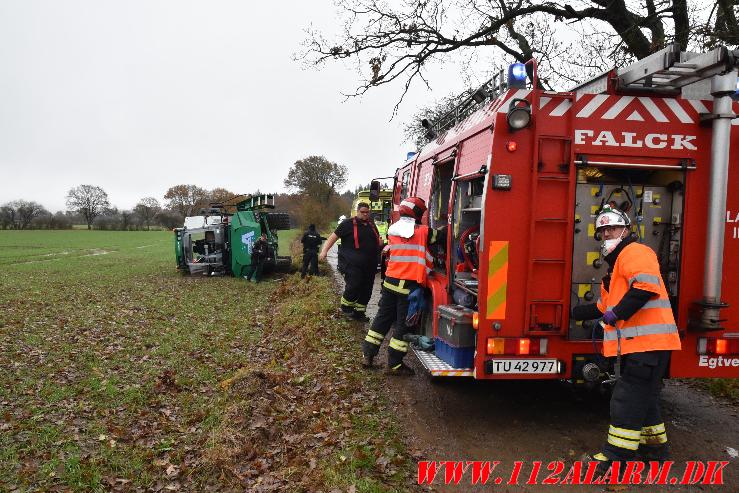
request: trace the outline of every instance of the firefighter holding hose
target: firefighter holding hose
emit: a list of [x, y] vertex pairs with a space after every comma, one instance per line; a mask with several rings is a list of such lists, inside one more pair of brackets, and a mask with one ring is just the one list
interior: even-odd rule
[[572, 316], [577, 320], [603, 319], [603, 354], [607, 357], [616, 357], [616, 382], [610, 402], [610, 424], [606, 441], [601, 451], [588, 458], [599, 462], [598, 474], [606, 473], [613, 461], [646, 460], [665, 460], [670, 457], [665, 426], [660, 412], [659, 397], [662, 381], [668, 369], [671, 351], [681, 349], [680, 339], [656, 254], [651, 248], [638, 242], [630, 230], [630, 220], [627, 214], [606, 204], [596, 217], [595, 226], [602, 242], [601, 252], [609, 267], [601, 285], [601, 296], [596, 304], [574, 306]]

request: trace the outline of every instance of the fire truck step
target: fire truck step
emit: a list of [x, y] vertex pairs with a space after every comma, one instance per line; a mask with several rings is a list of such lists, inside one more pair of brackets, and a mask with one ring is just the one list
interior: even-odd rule
[[473, 376], [473, 368], [454, 368], [442, 360], [437, 357], [432, 353], [418, 350], [413, 347], [413, 352], [422, 364], [431, 375], [435, 377], [469, 377]]

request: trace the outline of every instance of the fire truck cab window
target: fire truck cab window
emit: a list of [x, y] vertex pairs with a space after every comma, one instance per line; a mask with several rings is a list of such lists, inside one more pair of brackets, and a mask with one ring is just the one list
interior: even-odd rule
[[429, 207], [430, 211], [429, 218], [430, 226], [435, 228], [448, 223], [448, 211], [454, 167], [454, 160], [447, 163], [435, 166], [433, 184]]
[[411, 171], [409, 170], [404, 172], [402, 176], [401, 185], [400, 196], [400, 200], [404, 199], [404, 198], [408, 197]]
[[451, 248], [451, 273], [454, 287], [452, 294], [455, 303], [468, 308], [475, 308], [477, 304], [477, 272], [479, 268], [479, 241], [481, 216], [482, 196], [484, 185], [483, 177], [475, 179], [457, 182], [453, 205], [451, 229], [447, 233], [452, 235]]

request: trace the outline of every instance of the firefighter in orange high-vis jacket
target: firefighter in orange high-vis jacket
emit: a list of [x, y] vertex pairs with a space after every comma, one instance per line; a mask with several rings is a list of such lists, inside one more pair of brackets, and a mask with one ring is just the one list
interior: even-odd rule
[[373, 362], [386, 335], [395, 323], [395, 329], [389, 342], [387, 372], [392, 375], [412, 375], [414, 371], [402, 362], [408, 350], [408, 342], [404, 341], [403, 336], [410, 331], [406, 321], [409, 304], [409, 296], [413, 291], [426, 285], [427, 277], [433, 268], [432, 257], [427, 246], [436, 241], [436, 231], [424, 225], [417, 224], [426, 210], [425, 201], [416, 197], [409, 197], [401, 201], [399, 208], [400, 219], [388, 228], [388, 261], [377, 313], [362, 344], [363, 358], [363, 366], [367, 368], [373, 367]]
[[638, 242], [630, 230], [630, 220], [624, 212], [606, 205], [596, 217], [595, 227], [602, 240], [601, 252], [609, 267], [607, 275], [602, 280], [600, 298], [596, 304], [573, 307], [573, 319], [582, 320], [603, 318], [603, 354], [607, 357], [616, 357], [616, 382], [610, 402], [610, 425], [606, 441], [601, 452], [590, 457], [598, 462], [598, 474], [605, 473], [613, 461], [644, 460], [666, 460], [669, 455], [666, 432], [659, 405], [659, 393], [669, 365], [671, 351], [681, 349], [681, 343], [668, 296], [655, 252], [649, 247]]

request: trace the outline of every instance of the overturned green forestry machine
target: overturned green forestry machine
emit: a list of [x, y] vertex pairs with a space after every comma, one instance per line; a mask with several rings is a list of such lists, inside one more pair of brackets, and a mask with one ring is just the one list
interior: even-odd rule
[[211, 204], [210, 208], [201, 210], [201, 215], [186, 217], [183, 228], [174, 228], [174, 234], [177, 269], [184, 274], [199, 275], [229, 275], [244, 277], [252, 262], [252, 247], [262, 234], [266, 235], [268, 246], [268, 255], [264, 265], [264, 270], [289, 269], [292, 257], [278, 255], [278, 230], [290, 229], [290, 216], [286, 213], [270, 212], [274, 207], [274, 195], [261, 195], [241, 195], [222, 203]]

